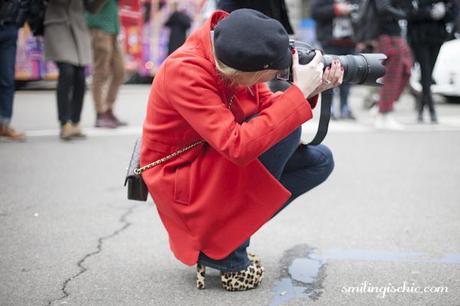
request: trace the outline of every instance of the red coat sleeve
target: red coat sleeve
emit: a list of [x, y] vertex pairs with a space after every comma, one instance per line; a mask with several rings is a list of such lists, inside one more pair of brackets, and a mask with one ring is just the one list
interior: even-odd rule
[[[260, 83], [257, 85], [260, 104], [261, 105], [260, 109], [264, 109], [266, 107], [270, 106], [273, 99], [274, 98], [283, 93], [281, 92], [272, 93], [265, 83]], [[306, 101], [310, 104], [311, 108], [315, 108], [317, 104], [318, 96], [318, 95], [315, 96], [307, 100], [304, 101]], [[291, 85], [291, 87], [295, 86], [296, 85]]]
[[298, 88], [293, 86], [283, 94], [272, 97], [268, 106], [261, 110], [257, 116], [249, 121], [240, 124], [236, 122], [233, 113], [229, 110], [217, 91], [216, 80], [212, 72], [212, 66], [204, 60], [198, 59], [194, 60], [170, 60], [165, 67], [165, 75], [163, 87], [166, 93], [166, 98], [172, 106], [205, 141], [229, 160], [240, 165], [244, 165], [256, 159], [260, 155], [289, 134], [312, 116], [311, 108]]

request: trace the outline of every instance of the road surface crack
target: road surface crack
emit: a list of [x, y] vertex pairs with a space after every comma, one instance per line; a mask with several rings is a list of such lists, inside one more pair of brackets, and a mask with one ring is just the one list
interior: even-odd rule
[[88, 268], [84, 266], [85, 261], [89, 258], [98, 254], [102, 252], [102, 248], [104, 241], [108, 240], [115, 237], [130, 226], [132, 224], [126, 220], [129, 215], [133, 212], [135, 208], [140, 206], [135, 205], [131, 207], [120, 217], [119, 222], [123, 224], [120, 228], [108, 235], [98, 238], [98, 242], [96, 250], [83, 256], [83, 258], [78, 261], [77, 265], [80, 270], [79, 272], [65, 280], [62, 285], [61, 289], [62, 293], [62, 296], [56, 299], [52, 300], [47, 303], [47, 306], [51, 306], [55, 302], [63, 300], [69, 297], [70, 293], [68, 292], [67, 288], [70, 282], [77, 278], [87, 271], [88, 271]]

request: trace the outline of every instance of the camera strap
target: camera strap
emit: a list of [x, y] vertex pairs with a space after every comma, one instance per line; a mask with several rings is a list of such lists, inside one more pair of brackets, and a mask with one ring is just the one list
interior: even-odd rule
[[317, 145], [321, 143], [324, 139], [328, 131], [329, 122], [330, 120], [332, 99], [325, 99], [329, 101], [324, 101], [321, 99], [320, 113], [320, 117], [317, 132], [312, 141], [311, 141], [306, 145]]

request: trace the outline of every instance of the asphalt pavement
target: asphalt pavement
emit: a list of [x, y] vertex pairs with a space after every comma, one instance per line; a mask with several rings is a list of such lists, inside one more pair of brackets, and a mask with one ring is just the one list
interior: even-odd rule
[[[350, 99], [358, 121], [333, 121], [325, 142], [334, 152], [336, 167], [330, 178], [322, 185], [301, 197], [254, 235], [249, 249], [261, 257], [266, 276], [259, 288], [245, 292], [229, 293], [220, 288], [218, 271], [209, 271], [205, 290], [195, 289], [194, 268], [179, 263], [169, 250], [168, 238], [151, 199], [146, 203], [127, 200], [123, 180], [134, 141], [140, 134], [149, 92], [148, 85], [125, 85], [121, 91], [116, 111], [120, 118], [129, 122], [129, 127], [112, 130], [94, 129], [94, 108], [88, 91], [81, 122], [88, 135], [87, 140], [64, 142], [59, 140], [54, 91], [47, 90], [17, 91], [13, 124], [17, 129], [26, 131], [28, 138], [23, 144], [0, 141], [0, 305], [307, 305], [460, 305], [460, 105], [448, 104], [437, 96], [440, 124], [416, 124], [413, 98], [406, 93], [396, 107], [395, 116], [406, 126], [404, 131], [378, 131], [373, 128], [373, 114], [362, 107], [368, 88], [354, 87]], [[312, 138], [317, 120], [305, 126], [304, 141]]]

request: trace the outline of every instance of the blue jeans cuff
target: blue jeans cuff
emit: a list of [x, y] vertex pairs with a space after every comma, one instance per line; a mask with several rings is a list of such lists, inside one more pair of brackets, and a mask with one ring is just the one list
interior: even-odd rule
[[211, 259], [208, 259], [200, 254], [199, 260], [198, 263], [207, 267], [209, 267], [218, 270], [222, 272], [238, 272], [246, 269], [250, 264], [250, 263], [249, 259], [246, 259], [246, 260], [242, 262], [228, 263], [220, 263]]

